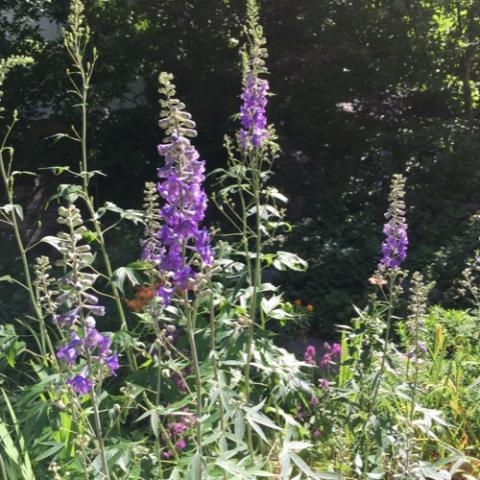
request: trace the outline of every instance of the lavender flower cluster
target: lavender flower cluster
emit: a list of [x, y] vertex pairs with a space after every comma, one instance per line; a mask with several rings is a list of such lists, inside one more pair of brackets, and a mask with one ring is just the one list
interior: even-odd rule
[[393, 175], [391, 190], [389, 199], [390, 201], [390, 206], [388, 211], [385, 215], [388, 221], [384, 226], [383, 232], [386, 236], [381, 248], [383, 257], [380, 262], [381, 269], [395, 269], [399, 268], [406, 258], [408, 245], [407, 226], [405, 215], [405, 206], [404, 202], [405, 192], [405, 180], [402, 175]]
[[[337, 363], [341, 357], [341, 345], [338, 343], [331, 343], [325, 342], [323, 346], [323, 353], [319, 363], [317, 363], [317, 355], [316, 348], [312, 345], [307, 346], [304, 353], [304, 362], [313, 366], [318, 366], [326, 375], [330, 371], [335, 375], [338, 371]], [[327, 378], [319, 378], [319, 385], [323, 390], [328, 390], [330, 383]], [[315, 400], [313, 400], [314, 404]]]
[[[60, 347], [57, 353], [57, 358], [72, 370], [79, 370], [79, 372], [70, 377], [67, 382], [77, 394], [86, 394], [93, 387], [95, 378], [99, 368], [105, 371], [110, 375], [116, 375], [116, 372], [119, 368], [118, 354], [111, 351], [111, 338], [101, 334], [96, 328], [96, 324], [95, 319], [91, 316], [87, 316], [84, 321], [79, 321], [78, 316], [74, 322], [81, 328], [72, 329], [69, 342]], [[71, 311], [69, 317], [73, 319]], [[96, 308], [102, 308], [97, 305]]]
[[155, 263], [162, 277], [162, 283], [156, 292], [163, 305], [169, 305], [175, 292], [193, 289], [199, 273], [203, 268], [211, 265], [213, 261], [213, 251], [208, 230], [200, 226], [205, 216], [207, 205], [207, 197], [203, 189], [203, 183], [205, 179], [205, 162], [201, 160], [198, 152], [188, 138], [196, 135], [195, 126], [188, 113], [184, 111], [184, 105], [172, 96], [175, 92], [170, 75], [162, 74], [160, 79], [163, 84], [162, 92], [168, 98], [162, 102], [164, 109], [161, 113], [167, 116], [160, 121], [168, 135], [166, 142], [158, 146], [158, 151], [165, 159], [165, 165], [158, 169], [159, 182], [156, 189], [165, 203], [160, 210], [159, 218], [161, 225], [156, 235], [158, 242], [156, 254], [152, 254], [152, 247], [144, 251], [144, 258]]
[[[93, 286], [98, 275], [87, 270], [94, 259], [89, 245], [84, 245], [80, 243], [86, 230], [79, 211], [75, 206], [71, 205], [67, 208], [60, 207], [58, 222], [65, 225], [69, 228], [69, 232], [60, 232], [53, 242], [62, 254], [64, 259], [56, 263], [65, 266], [68, 273], [58, 282], [60, 293], [55, 301], [55, 309], [56, 313], [52, 316], [52, 320], [62, 333], [63, 338], [67, 337], [68, 341], [61, 346], [57, 353], [57, 358], [62, 364], [67, 366], [71, 376], [67, 382], [77, 394], [87, 394], [95, 383], [96, 379], [109, 375], [115, 375], [119, 367], [118, 354], [111, 351], [111, 339], [97, 331], [94, 316], [104, 316], [105, 308], [99, 304], [98, 298], [89, 291]], [[64, 313], [57, 313], [59, 308]]]
[[244, 89], [241, 97], [242, 103], [240, 113], [241, 126], [240, 135], [240, 144], [243, 149], [256, 148], [260, 148], [268, 137], [266, 110], [268, 100], [268, 96], [269, 85], [267, 80], [259, 78], [254, 73], [249, 73], [247, 76]]

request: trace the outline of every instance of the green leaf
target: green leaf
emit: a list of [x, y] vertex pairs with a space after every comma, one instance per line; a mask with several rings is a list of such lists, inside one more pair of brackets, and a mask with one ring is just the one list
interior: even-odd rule
[[0, 210], [4, 211], [7, 214], [11, 216], [13, 213], [23, 221], [24, 219], [23, 208], [18, 204], [7, 204], [0, 207]]
[[134, 269], [126, 267], [121, 267], [113, 271], [112, 282], [123, 295], [124, 293], [125, 282], [127, 281], [133, 286], [139, 285], [141, 283], [141, 279], [138, 273]]
[[202, 478], [202, 471], [204, 464], [203, 457], [198, 453], [197, 453], [192, 457], [189, 468], [189, 473], [188, 471], [189, 476], [192, 480], [196, 480]]
[[292, 452], [289, 452], [290, 457], [293, 462], [301, 472], [309, 478], [316, 480], [337, 480], [340, 478], [337, 474], [325, 472], [314, 472], [302, 458], [298, 455]]
[[82, 231], [82, 238], [88, 243], [92, 243], [96, 241], [98, 237], [97, 233], [90, 230], [84, 230], [86, 231]]
[[52, 236], [45, 236], [39, 241], [45, 243], [46, 243], [50, 245], [56, 249], [56, 250], [61, 251], [62, 244], [63, 242], [58, 237]]
[[274, 267], [279, 270], [283, 271], [288, 269], [298, 271], [306, 271], [308, 267], [307, 262], [302, 259], [297, 255], [290, 252], [282, 251], [278, 251], [276, 257], [273, 262]]
[[63, 443], [56, 443], [51, 447], [43, 452], [34, 459], [35, 462], [38, 462], [54, 455], [65, 447]]
[[81, 186], [77, 185], [67, 184], [61, 184], [57, 189], [57, 193], [49, 198], [50, 199], [46, 202], [45, 209], [47, 209], [50, 203], [54, 200], [60, 199], [64, 200], [68, 203], [71, 204], [75, 203], [78, 198], [84, 195], [83, 191]]

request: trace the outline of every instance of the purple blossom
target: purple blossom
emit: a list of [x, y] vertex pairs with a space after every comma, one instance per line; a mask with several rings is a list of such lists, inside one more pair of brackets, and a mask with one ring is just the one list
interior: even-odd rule
[[104, 358], [104, 362], [108, 369], [110, 373], [110, 374], [115, 376], [117, 371], [120, 367], [117, 353], [113, 353], [113, 354]]
[[85, 339], [85, 345], [88, 349], [92, 349], [92, 350], [99, 346], [99, 344], [105, 341], [105, 337], [101, 334], [94, 328], [90, 329], [87, 329], [87, 335]]
[[187, 390], [187, 384], [185, 380], [185, 379], [191, 372], [191, 368], [188, 366], [181, 371], [181, 375], [180, 373], [176, 373], [173, 378], [176, 385], [180, 392], [185, 393]]
[[304, 353], [304, 362], [310, 365], [316, 365], [316, 350], [314, 346], [312, 345], [308, 345]]
[[78, 374], [68, 380], [67, 383], [72, 386], [73, 389], [77, 394], [82, 395], [87, 394], [93, 386], [93, 382], [84, 376], [82, 375]]
[[175, 444], [176, 449], [178, 450], [182, 450], [186, 448], [187, 447], [187, 443], [186, 443], [185, 439], [182, 438], [178, 440], [177, 441]]
[[60, 329], [63, 338], [69, 339], [57, 350], [57, 357], [62, 363], [68, 365], [68, 383], [77, 394], [86, 394], [100, 378], [105, 375], [105, 364], [110, 374], [114, 374], [118, 368], [118, 357], [110, 350], [111, 342], [110, 338], [100, 333], [96, 328], [96, 321], [94, 316], [101, 316], [105, 314], [105, 307], [98, 304], [99, 300], [97, 296], [90, 292], [99, 274], [91, 272], [91, 263], [94, 259], [89, 245], [82, 244], [82, 233], [84, 228], [80, 212], [74, 205], [69, 205], [67, 209], [62, 206], [59, 210], [59, 222], [70, 226], [71, 233], [70, 240], [77, 248], [72, 247], [61, 249], [64, 259], [64, 264], [70, 270], [57, 282], [61, 290], [54, 299], [64, 313], [53, 317], [52, 321]]
[[241, 96], [242, 103], [240, 111], [241, 128], [240, 133], [240, 145], [245, 149], [252, 148], [261, 148], [268, 136], [266, 112], [266, 108], [268, 101], [268, 95], [269, 85], [267, 80], [259, 78], [251, 72], [247, 77], [242, 95]]
[[380, 263], [385, 267], [394, 269], [399, 268], [406, 258], [408, 242], [407, 231], [407, 227], [405, 222], [394, 221], [390, 220], [384, 227], [383, 231], [386, 236], [386, 238], [382, 245], [382, 252], [383, 256]]
[[[212, 265], [213, 259], [213, 251], [210, 245], [210, 236], [206, 229], [200, 227], [200, 223], [204, 219], [207, 206], [207, 197], [203, 189], [203, 183], [205, 179], [205, 162], [200, 160], [198, 152], [191, 144], [189, 139], [174, 133], [170, 138], [170, 143], [158, 145], [159, 154], [165, 157], [165, 166], [158, 169], [158, 176], [160, 180], [157, 189], [160, 196], [165, 202], [160, 211], [160, 218], [163, 224], [157, 233], [158, 246], [155, 250], [160, 253], [153, 259], [166, 280], [157, 290], [156, 295], [161, 301], [163, 305], [169, 305], [175, 292], [179, 290], [187, 290], [193, 288], [196, 282], [199, 272], [203, 267]], [[194, 268], [191, 259], [195, 254], [199, 260]], [[143, 257], [148, 257], [148, 251], [144, 251]]]
[[[341, 359], [341, 345], [338, 343], [331, 343], [325, 342], [323, 346], [324, 352], [320, 361], [320, 368], [326, 369], [335, 364], [335, 361]], [[334, 369], [331, 370], [335, 373]]]
[[323, 390], [328, 391], [330, 387], [330, 383], [329, 382], [326, 378], [323, 378], [319, 380], [319, 385]]
[[188, 430], [189, 426], [184, 423], [180, 422], [176, 422], [172, 423], [168, 423], [167, 427], [172, 433], [178, 436], [182, 435]]
[[106, 367], [110, 375], [115, 375], [119, 367], [118, 354], [111, 351], [111, 339], [107, 336], [103, 335], [95, 328], [96, 322], [92, 316], [87, 316], [83, 321], [83, 328], [80, 324], [72, 331], [70, 341], [66, 344], [61, 346], [56, 354], [59, 360], [68, 364], [71, 369], [75, 369], [75, 364], [79, 358], [83, 357], [85, 359], [90, 357], [89, 367], [83, 367], [82, 373], [73, 376], [67, 382], [77, 394], [83, 394], [87, 393], [94, 383], [96, 373], [103, 363]]
[[418, 341], [417, 345], [419, 352], [423, 353], [421, 354], [426, 354], [427, 352], [427, 347], [425, 342], [423, 341]]
[[74, 364], [78, 356], [83, 343], [81, 339], [77, 334], [73, 333], [71, 339], [69, 343], [61, 347], [57, 353], [57, 358], [60, 360], [65, 362], [70, 365]]
[[66, 313], [54, 315], [52, 319], [52, 322], [56, 325], [60, 327], [67, 326], [71, 326], [75, 321], [78, 317], [79, 311], [80, 309], [81, 308], [77, 307], [73, 309], [66, 312]]
[[405, 210], [404, 199], [405, 194], [404, 190], [405, 184], [405, 179], [400, 175], [394, 175], [390, 195], [390, 206], [388, 211], [385, 215], [387, 222], [384, 226], [383, 231], [385, 235], [385, 239], [381, 246], [382, 256], [380, 263], [380, 267], [384, 269], [395, 269], [399, 268], [406, 258], [408, 245], [407, 226], [404, 210]]
[[333, 357], [340, 358], [341, 356], [341, 345], [338, 343], [333, 343], [331, 346], [331, 352]]
[[320, 362], [320, 367], [324, 369], [328, 368], [328, 367], [332, 362], [331, 352], [327, 352], [325, 353], [324, 353]]

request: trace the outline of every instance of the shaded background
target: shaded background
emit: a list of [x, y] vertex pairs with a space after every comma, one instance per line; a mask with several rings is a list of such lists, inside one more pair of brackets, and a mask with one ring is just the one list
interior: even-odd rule
[[[361, 305], [368, 280], [378, 260], [390, 175], [398, 171], [408, 175], [407, 212], [411, 245], [407, 268], [421, 270], [437, 282], [434, 298], [448, 306], [456, 304], [455, 281], [476, 247], [480, 230], [477, 215], [480, 211], [478, 149], [480, 145], [478, 105], [480, 2], [470, 1], [376, 0], [261, 0], [260, 5], [270, 53], [271, 88], [274, 93], [268, 113], [279, 132], [282, 154], [276, 165], [275, 184], [290, 197], [288, 216], [294, 227], [288, 247], [310, 261], [310, 271], [282, 278], [289, 296], [315, 305], [312, 333], [326, 337], [333, 335], [334, 324], [348, 322], [354, 303]], [[158, 109], [157, 76], [162, 69], [174, 73], [179, 93], [197, 122], [199, 133], [197, 144], [210, 169], [224, 165], [223, 134], [236, 128], [233, 116], [238, 109], [240, 84], [238, 49], [244, 15], [243, 0], [136, 0], [86, 1], [88, 18], [100, 56], [92, 91], [90, 152], [93, 167], [109, 174], [95, 185], [99, 201], [111, 200], [125, 208], [140, 208], [144, 181], [154, 179], [159, 160], [154, 146], [162, 139], [157, 124]], [[34, 57], [36, 63], [31, 69], [14, 71], [5, 85], [4, 107], [20, 109], [22, 120], [15, 136], [18, 169], [36, 170], [51, 165], [78, 165], [76, 153], [66, 141], [54, 142], [50, 135], [67, 130], [78, 117], [66, 92], [68, 88], [65, 73], [68, 64], [60, 35], [68, 10], [68, 0], [2, 0], [0, 7], [0, 56], [25, 53]], [[25, 236], [39, 236], [54, 222], [54, 213], [42, 207], [62, 179], [40, 170], [41, 178], [24, 180], [17, 189], [26, 210]], [[110, 238], [118, 265], [139, 255], [135, 231], [129, 230]], [[0, 276], [17, 267], [8, 232], [0, 227]], [[2, 287], [0, 320], [9, 320], [21, 308], [23, 300]]]

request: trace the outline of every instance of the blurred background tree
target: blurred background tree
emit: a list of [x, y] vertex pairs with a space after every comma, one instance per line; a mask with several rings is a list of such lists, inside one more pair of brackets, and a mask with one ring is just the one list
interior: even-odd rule
[[[310, 271], [283, 279], [291, 296], [314, 305], [313, 333], [332, 337], [335, 323], [345, 323], [352, 313], [352, 303], [361, 304], [368, 279], [378, 260], [389, 177], [396, 171], [408, 175], [408, 215], [411, 243], [408, 268], [418, 268], [437, 281], [436, 298], [448, 306], [456, 302], [454, 283], [478, 239], [479, 227], [476, 215], [480, 210], [480, 181], [476, 155], [479, 150], [479, 63], [480, 3], [474, 0], [261, 0], [262, 18], [269, 43], [272, 92], [270, 115], [279, 132], [283, 148], [275, 182], [290, 198], [289, 215], [294, 227], [288, 247], [302, 254], [311, 263]], [[88, 0], [87, 14], [100, 55], [93, 90], [90, 154], [96, 167], [109, 175], [96, 185], [100, 200], [111, 199], [124, 207], [139, 207], [143, 182], [152, 179], [159, 161], [155, 149], [160, 137], [157, 125], [157, 73], [164, 70], [173, 72], [199, 128], [198, 146], [211, 169], [223, 165], [225, 156], [222, 146], [224, 131], [234, 128], [240, 88], [237, 47], [244, 14], [243, 0]], [[51, 135], [68, 129], [76, 114], [67, 100], [65, 74], [67, 63], [60, 32], [68, 11], [68, 0], [3, 0], [0, 10], [0, 57], [13, 53], [33, 55], [37, 63], [29, 70], [15, 72], [6, 83], [5, 107], [20, 109], [23, 119], [16, 136], [19, 168], [36, 169], [51, 165], [78, 164], [67, 141], [54, 142]], [[48, 230], [49, 219], [41, 207], [59, 181], [43, 171], [41, 179], [24, 181], [24, 197], [29, 206], [27, 221], [33, 224], [40, 218]], [[117, 247], [119, 258], [133, 259], [132, 244]], [[6, 255], [0, 270], [11, 268]], [[10, 315], [11, 309], [4, 309], [2, 316]]]

